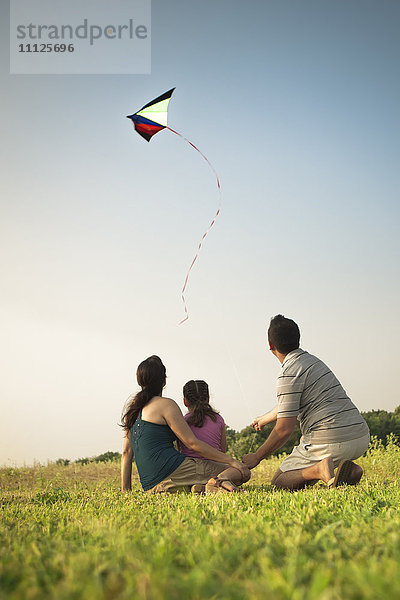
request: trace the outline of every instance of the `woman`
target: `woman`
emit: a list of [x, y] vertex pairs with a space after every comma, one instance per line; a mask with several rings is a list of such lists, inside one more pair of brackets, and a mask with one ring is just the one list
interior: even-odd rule
[[[184, 419], [181, 410], [173, 400], [162, 396], [162, 391], [166, 382], [166, 370], [159, 356], [151, 356], [140, 364], [137, 370], [137, 381], [142, 389], [129, 403], [121, 421], [125, 431], [124, 445], [121, 464], [121, 475], [122, 491], [131, 490], [131, 480], [132, 460], [134, 455], [136, 464], [143, 489], [152, 493], [163, 492], [174, 492], [183, 487], [191, 486], [193, 492], [210, 491], [223, 491], [230, 492], [237, 491], [237, 486], [250, 479], [250, 471], [245, 465], [196, 438]], [[174, 448], [173, 443], [177, 438], [185, 445], [208, 460], [185, 457]]]

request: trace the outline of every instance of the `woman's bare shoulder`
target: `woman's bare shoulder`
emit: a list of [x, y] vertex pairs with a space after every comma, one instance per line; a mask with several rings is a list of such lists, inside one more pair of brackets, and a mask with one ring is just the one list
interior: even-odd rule
[[181, 413], [181, 410], [176, 401], [171, 398], [165, 397], [157, 397], [157, 399], [155, 399], [157, 403], [157, 409], [164, 413], [168, 412], [169, 413], [174, 413], [178, 412]]
[[167, 397], [161, 396], [155, 396], [157, 397], [153, 397], [151, 401], [146, 405], [149, 406], [156, 406], [154, 405], [163, 406], [178, 406], [176, 402], [172, 399]]
[[147, 420], [161, 424], [165, 423], [165, 416], [177, 411], [181, 412], [179, 407], [176, 402], [172, 399], [166, 397], [156, 396], [143, 408], [142, 413], [144, 420]]

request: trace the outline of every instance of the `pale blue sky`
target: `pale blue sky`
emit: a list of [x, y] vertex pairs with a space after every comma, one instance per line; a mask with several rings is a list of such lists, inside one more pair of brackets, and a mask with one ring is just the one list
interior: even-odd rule
[[[270, 317], [279, 311], [295, 319], [302, 329], [302, 346], [332, 367], [359, 409], [392, 409], [400, 403], [395, 375], [399, 333], [399, 151], [400, 127], [399, 40], [400, 6], [396, 0], [297, 1], [152, 1], [152, 75], [112, 76], [9, 76], [7, 13], [2, 4], [1, 103], [1, 319], [2, 323], [1, 360], [4, 370], [1, 382], [0, 464], [92, 455], [120, 448], [121, 431], [116, 427], [124, 399], [136, 389], [135, 366], [149, 354], [160, 354], [169, 375], [166, 393], [181, 403], [181, 387], [191, 377], [209, 381], [214, 404], [233, 428], [240, 429], [273, 405], [278, 362], [266, 349], [266, 330]], [[217, 209], [218, 197], [213, 175], [199, 155], [166, 130], [147, 143], [137, 135], [125, 116], [173, 86], [177, 88], [170, 105], [169, 124], [196, 143], [215, 165], [223, 186], [223, 210], [192, 273], [187, 295], [191, 320], [177, 328], [183, 313], [179, 290], [201, 235]]]

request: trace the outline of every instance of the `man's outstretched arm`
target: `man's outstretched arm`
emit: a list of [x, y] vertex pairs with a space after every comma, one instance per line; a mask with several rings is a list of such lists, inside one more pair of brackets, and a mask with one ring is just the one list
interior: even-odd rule
[[266, 425], [277, 420], [278, 406], [277, 404], [272, 410], [259, 417], [255, 418], [251, 425], [256, 431], [259, 431]]
[[298, 417], [289, 417], [287, 418], [278, 418], [275, 426], [271, 433], [265, 442], [260, 446], [256, 452], [245, 455], [242, 457], [242, 461], [247, 467], [251, 469], [258, 465], [261, 460], [265, 458], [284, 445], [286, 441], [290, 438], [294, 430], [297, 418]]

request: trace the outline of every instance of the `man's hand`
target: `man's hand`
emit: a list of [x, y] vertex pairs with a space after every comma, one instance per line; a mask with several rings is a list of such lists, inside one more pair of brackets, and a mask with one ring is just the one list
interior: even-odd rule
[[251, 427], [253, 427], [256, 431], [260, 431], [265, 425], [265, 423], [263, 423], [263, 418], [262, 416], [260, 417], [256, 417], [252, 423], [251, 422]]
[[260, 461], [257, 457], [256, 453], [251, 453], [244, 455], [242, 458], [242, 462], [250, 469], [252, 469], [258, 465]]
[[260, 431], [266, 425], [273, 422], [277, 420], [278, 405], [276, 405], [272, 410], [268, 412], [261, 416], [255, 418], [251, 425], [256, 431]]
[[249, 467], [246, 465], [234, 459], [231, 461], [230, 466], [238, 470], [241, 474], [244, 481], [248, 480], [249, 477], [250, 479]]

